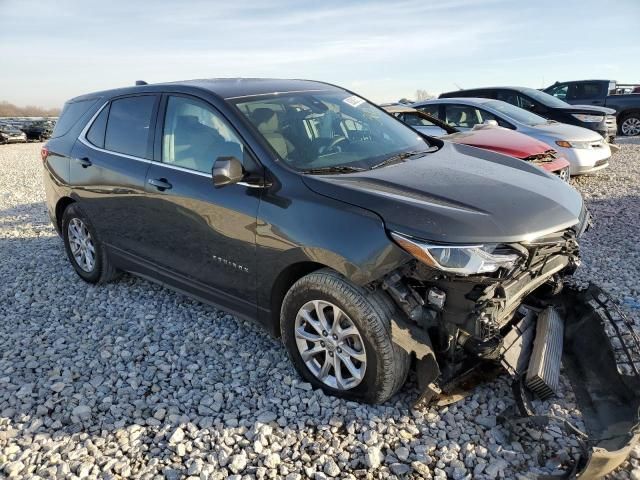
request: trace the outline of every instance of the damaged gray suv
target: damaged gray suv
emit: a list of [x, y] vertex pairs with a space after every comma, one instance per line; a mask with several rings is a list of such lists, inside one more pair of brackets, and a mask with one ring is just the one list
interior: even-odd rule
[[638, 415], [637, 353], [629, 353], [628, 320], [612, 310], [599, 291], [563, 288], [563, 282], [579, 265], [578, 240], [590, 222], [580, 194], [558, 178], [517, 159], [421, 135], [371, 103], [349, 91], [325, 83], [297, 80], [219, 79], [136, 86], [81, 96], [67, 102], [51, 139], [42, 150], [49, 214], [63, 241], [72, 267], [86, 282], [99, 283], [114, 279], [120, 271], [133, 272], [260, 323], [282, 340], [302, 378], [333, 395], [371, 403], [386, 401], [403, 385], [413, 365], [422, 393], [418, 401], [425, 404], [450, 395], [474, 374], [499, 366], [513, 376], [524, 413], [530, 392], [542, 397], [552, 395], [558, 384], [562, 356], [584, 411], [596, 412], [587, 424], [595, 435], [593, 443], [619, 455], [597, 464], [611, 467], [624, 456]]

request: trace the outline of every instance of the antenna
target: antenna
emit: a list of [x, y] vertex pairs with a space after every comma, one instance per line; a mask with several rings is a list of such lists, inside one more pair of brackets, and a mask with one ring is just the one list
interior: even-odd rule
[[456, 87], [460, 90], [463, 90], [463, 88], [458, 84], [459, 83], [453, 82]]
[[135, 83], [136, 86], [147, 85], [149, 84], [146, 81], [142, 80], [136, 80]]

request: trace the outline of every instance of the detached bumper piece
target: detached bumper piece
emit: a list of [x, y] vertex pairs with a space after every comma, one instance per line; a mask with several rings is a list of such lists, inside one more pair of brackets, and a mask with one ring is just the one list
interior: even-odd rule
[[[518, 320], [504, 336], [500, 352], [500, 364], [514, 379], [514, 391], [518, 412], [504, 413], [502, 420], [506, 427], [525, 424], [534, 427], [542, 428], [551, 422], [562, 424], [566, 434], [576, 436], [582, 448], [580, 456], [564, 475], [540, 477], [548, 479], [559, 478], [600, 479], [624, 462], [632, 448], [640, 439], [640, 339], [636, 326], [600, 288], [592, 285], [584, 291], [566, 286], [561, 293], [553, 297], [542, 308], [520, 307]], [[423, 393], [418, 403], [442, 405], [460, 400], [488, 374], [495, 363], [476, 360], [474, 365], [445, 384], [439, 383], [439, 372], [429, 343], [429, 355], [417, 356], [418, 366], [423, 365], [424, 369], [418, 369], [418, 381]], [[564, 419], [545, 415], [537, 415], [531, 402], [532, 393], [546, 399], [555, 393], [559, 385], [561, 365], [573, 388], [577, 404], [583, 415], [585, 433], [579, 430]]]
[[[583, 291], [566, 288], [555, 307], [549, 307], [537, 315], [537, 321], [531, 319], [532, 315], [528, 315], [520, 321], [503, 356], [503, 365], [516, 377], [515, 388], [520, 415], [505, 419], [508, 424], [525, 423], [542, 426], [545, 418], [567, 423], [565, 430], [578, 436], [583, 446], [583, 452], [571, 471], [560, 477], [541, 477], [546, 478], [567, 478], [596, 479], [601, 478], [624, 462], [633, 446], [640, 438], [640, 339], [633, 323], [599, 287], [591, 286]], [[522, 383], [541, 398], [547, 398], [553, 394], [558, 385], [561, 357], [565, 372], [571, 383], [587, 430], [583, 434], [562, 419], [536, 416], [526, 394], [522, 390]], [[532, 324], [536, 324], [535, 337], [531, 343]], [[526, 374], [521, 368], [526, 365]]]
[[565, 337], [565, 354], [563, 358], [567, 374], [575, 392], [577, 402], [583, 414], [591, 448], [591, 456], [577, 476], [582, 479], [600, 478], [616, 468], [626, 459], [630, 451], [640, 438], [640, 339], [633, 323], [611, 299], [599, 287], [592, 286], [581, 292], [568, 290], [566, 301], [574, 309], [567, 317]]

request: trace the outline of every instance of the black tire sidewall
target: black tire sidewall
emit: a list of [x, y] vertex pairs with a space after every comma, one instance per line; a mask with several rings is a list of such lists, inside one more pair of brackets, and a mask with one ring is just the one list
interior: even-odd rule
[[[104, 251], [93, 226], [89, 220], [77, 203], [73, 203], [64, 210], [62, 222], [62, 235], [66, 252], [70, 262], [78, 275], [87, 282], [92, 283], [98, 283], [101, 278], [104, 265]], [[80, 219], [88, 229], [93, 241], [95, 252], [95, 264], [94, 269], [90, 272], [84, 271], [77, 263], [71, 251], [68, 236], [68, 225], [74, 217]]]
[[[365, 296], [364, 308], [353, 304], [339, 292], [332, 293], [326, 288], [320, 288], [307, 284], [304, 289], [293, 288], [285, 298], [282, 309], [281, 330], [282, 338], [291, 359], [298, 371], [306, 381], [315, 387], [320, 388], [334, 396], [370, 403], [378, 403], [378, 391], [381, 386], [381, 371], [384, 366], [378, 353], [383, 347], [380, 343], [380, 339], [371, 331], [370, 322], [375, 320], [370, 317], [377, 315], [372, 306], [367, 304]], [[357, 327], [365, 347], [367, 364], [364, 379], [355, 387], [348, 390], [341, 390], [335, 389], [321, 382], [308, 368], [302, 359], [297, 347], [294, 332], [297, 313], [302, 306], [312, 300], [324, 300], [334, 304], [343, 310]]]

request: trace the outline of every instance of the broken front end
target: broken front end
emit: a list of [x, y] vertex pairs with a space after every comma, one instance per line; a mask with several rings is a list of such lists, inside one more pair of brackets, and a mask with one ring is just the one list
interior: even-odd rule
[[533, 394], [543, 399], [554, 395], [559, 384], [561, 362], [572, 385], [588, 431], [584, 434], [585, 454], [576, 463], [573, 475], [582, 478], [599, 478], [623, 462], [638, 436], [640, 397], [640, 343], [633, 324], [599, 288], [591, 287], [582, 291], [563, 283], [580, 265], [578, 239], [590, 223], [586, 211], [576, 227], [523, 242], [509, 244], [454, 246], [431, 245], [410, 237], [393, 234], [393, 239], [416, 259], [383, 278], [382, 286], [406, 315], [392, 321], [392, 332], [395, 343], [416, 355], [417, 376], [422, 393], [417, 404], [457, 400], [463, 396], [469, 380], [502, 366], [513, 378], [520, 419], [537, 420], [529, 401]]

